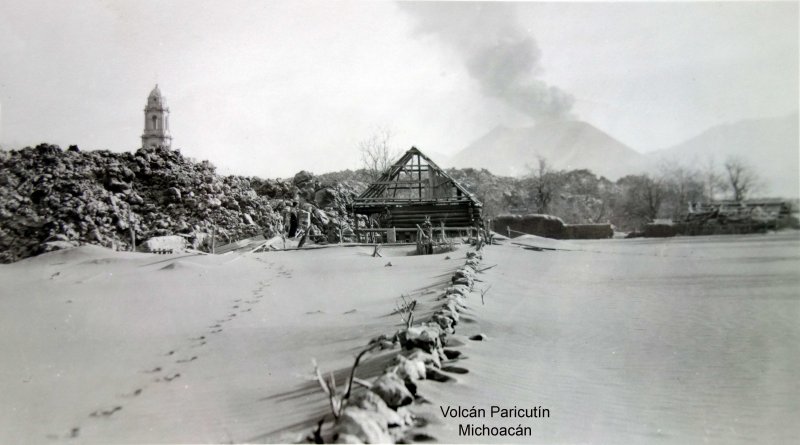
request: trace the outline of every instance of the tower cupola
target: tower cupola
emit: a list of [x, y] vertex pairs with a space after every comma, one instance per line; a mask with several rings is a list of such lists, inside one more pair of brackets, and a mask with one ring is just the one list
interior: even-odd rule
[[147, 99], [147, 103], [144, 112], [145, 123], [142, 138], [142, 147], [146, 148], [154, 146], [159, 146], [170, 147], [172, 139], [169, 128], [169, 109], [166, 105], [166, 101], [157, 84], [150, 93]]

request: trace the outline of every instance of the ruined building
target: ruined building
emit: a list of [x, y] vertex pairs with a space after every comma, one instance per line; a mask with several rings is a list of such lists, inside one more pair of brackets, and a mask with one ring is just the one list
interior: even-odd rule
[[418, 226], [429, 225], [437, 230], [457, 234], [472, 231], [482, 226], [482, 203], [425, 155], [413, 146], [360, 195], [354, 201], [352, 208], [355, 217], [366, 216], [367, 223], [365, 227], [359, 227], [357, 236], [362, 239], [364, 234], [376, 234], [382, 236], [388, 232], [393, 234], [384, 239], [390, 242], [393, 236], [398, 241], [411, 241], [415, 239]]

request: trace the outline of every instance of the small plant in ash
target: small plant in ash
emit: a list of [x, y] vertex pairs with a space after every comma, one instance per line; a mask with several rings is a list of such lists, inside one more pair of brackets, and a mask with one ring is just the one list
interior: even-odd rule
[[[343, 389], [340, 390], [335, 380], [334, 374], [330, 372], [328, 380], [323, 377], [316, 362], [313, 358], [312, 362], [317, 380], [329, 399], [330, 408], [335, 420], [338, 420], [345, 407], [350, 399], [353, 383], [357, 383], [367, 387], [372, 386], [367, 382], [355, 377], [355, 372], [360, 361], [365, 354], [379, 346], [379, 342], [368, 346], [357, 355], [350, 371], [349, 379]], [[319, 424], [321, 430], [321, 425], [324, 419]]]
[[491, 285], [490, 285], [485, 289], [480, 290], [481, 294], [481, 297], [482, 305], [486, 304], [484, 298], [486, 293], [491, 289]]
[[399, 314], [406, 328], [410, 328], [413, 324], [414, 316], [413, 312], [417, 304], [417, 300], [412, 300], [402, 293], [396, 304], [394, 313]]

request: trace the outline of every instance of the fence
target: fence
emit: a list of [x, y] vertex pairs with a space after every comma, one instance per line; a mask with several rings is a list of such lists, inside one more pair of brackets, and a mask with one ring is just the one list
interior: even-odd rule
[[[380, 243], [412, 243], [417, 241], [417, 236], [418, 228], [358, 228], [356, 235], [357, 242]], [[477, 229], [471, 226], [455, 227], [444, 227], [440, 226], [431, 229], [434, 235], [443, 239], [451, 237], [460, 237], [465, 236], [472, 237], [477, 235]]]

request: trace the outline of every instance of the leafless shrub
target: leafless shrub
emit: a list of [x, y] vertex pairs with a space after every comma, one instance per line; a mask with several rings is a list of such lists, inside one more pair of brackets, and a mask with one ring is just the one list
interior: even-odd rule
[[371, 344], [361, 351], [356, 357], [351, 369], [348, 382], [342, 390], [339, 389], [332, 372], [327, 380], [323, 377], [314, 358], [312, 362], [317, 380], [329, 399], [330, 408], [334, 418], [338, 420], [349, 400], [351, 395], [352, 386], [354, 382], [366, 386], [370, 386], [369, 383], [355, 377], [355, 371], [363, 355], [377, 347], [379, 344]]
[[413, 312], [417, 304], [417, 300], [413, 300], [402, 293], [396, 304], [395, 309], [395, 313], [399, 314], [407, 329], [413, 325], [414, 316]]
[[490, 290], [491, 286], [490, 284], [486, 289], [482, 289], [481, 292], [481, 297], [482, 305], [484, 305], [485, 304], [484, 297], [486, 293]]
[[376, 127], [371, 135], [358, 143], [358, 148], [361, 154], [362, 165], [371, 179], [376, 181], [391, 165], [392, 160], [396, 155], [396, 151], [391, 147], [393, 135], [391, 129], [384, 127]]

